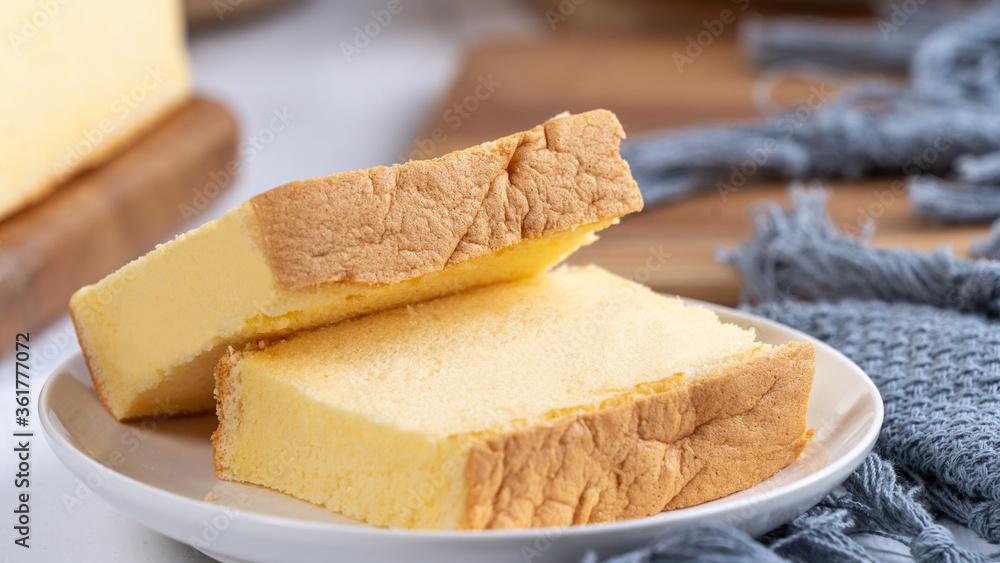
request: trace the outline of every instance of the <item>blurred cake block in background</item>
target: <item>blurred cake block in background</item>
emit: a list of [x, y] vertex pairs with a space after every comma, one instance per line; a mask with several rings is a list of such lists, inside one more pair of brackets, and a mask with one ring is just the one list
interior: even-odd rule
[[175, 0], [103, 0], [83, 3], [39, 2], [32, 0], [5, 0], [0, 6], [0, 21], [19, 23], [7, 38], [9, 48], [0, 50], [0, 65], [11, 87], [0, 89], [0, 107], [5, 108], [0, 131], [0, 152], [6, 159], [0, 170], [0, 219], [43, 197], [54, 188], [85, 169], [100, 164], [189, 98], [191, 89], [181, 8]]
[[81, 286], [96, 281], [178, 232], [200, 208], [198, 194], [222, 192], [230, 183], [236, 156], [236, 124], [228, 112], [216, 103], [192, 98], [182, 5], [179, 0], [98, 0], [80, 3], [5, 0], [0, 6], [0, 20], [15, 23], [0, 56], [7, 88], [0, 89], [0, 152], [4, 161], [0, 169], [0, 353], [7, 352], [14, 333], [39, 329], [65, 313], [70, 294]]

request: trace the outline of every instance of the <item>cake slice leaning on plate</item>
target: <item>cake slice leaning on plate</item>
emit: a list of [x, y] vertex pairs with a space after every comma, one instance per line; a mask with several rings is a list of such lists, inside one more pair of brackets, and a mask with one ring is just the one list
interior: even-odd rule
[[600, 110], [553, 119], [532, 129], [435, 159], [331, 175], [288, 184], [256, 196], [215, 221], [182, 235], [73, 296], [69, 308], [96, 389], [106, 407], [119, 421], [213, 410], [213, 369], [228, 347], [308, 329], [366, 313], [462, 291], [467, 288], [527, 277], [542, 272], [594, 238], [595, 232], [643, 206], [640, 193], [617, 149], [624, 130], [612, 112]]
[[762, 482], [798, 457], [812, 435], [806, 428], [807, 403], [815, 367], [811, 344], [793, 343], [777, 347], [757, 342], [753, 331], [720, 322], [714, 313], [656, 293], [594, 267], [556, 271], [358, 318], [270, 344], [260, 343], [227, 353], [216, 369], [219, 427], [213, 437], [216, 474], [222, 478], [267, 486], [377, 526], [441, 529], [488, 529], [574, 525], [637, 518], [722, 497]]

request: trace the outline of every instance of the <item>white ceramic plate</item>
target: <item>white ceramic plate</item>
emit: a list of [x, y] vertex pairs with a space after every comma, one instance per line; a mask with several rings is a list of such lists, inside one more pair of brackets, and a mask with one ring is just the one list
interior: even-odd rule
[[102, 407], [92, 387], [83, 359], [78, 354], [56, 369], [43, 388], [39, 401], [42, 425], [46, 435], [62, 462], [98, 495], [144, 525], [224, 562], [405, 561], [574, 561], [591, 549], [602, 557], [645, 545], [678, 526], [703, 522], [725, 523], [757, 536], [776, 527], [810, 507], [839, 484], [859, 465], [875, 443], [883, 418], [883, 406], [877, 388], [860, 368], [834, 349], [802, 333], [735, 310], [704, 304], [718, 312], [722, 320], [756, 328], [759, 340], [778, 345], [792, 340], [811, 341], [815, 345], [817, 369], [808, 412], [808, 422], [817, 432], [801, 458], [765, 482], [743, 492], [697, 506], [630, 521], [556, 529], [476, 532], [399, 531], [372, 527], [265, 488], [220, 481], [213, 474], [210, 435], [216, 424], [214, 415], [128, 424], [117, 423]]

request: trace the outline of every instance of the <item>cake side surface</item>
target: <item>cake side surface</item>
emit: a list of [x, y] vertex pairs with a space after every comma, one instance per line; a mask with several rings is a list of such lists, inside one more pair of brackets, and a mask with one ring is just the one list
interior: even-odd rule
[[[244, 360], [254, 357], [255, 345], [249, 345], [243, 349], [226, 353], [216, 371], [219, 425], [212, 438], [215, 473], [220, 478], [266, 486], [356, 519], [388, 527], [442, 529], [456, 528], [461, 509], [461, 482], [455, 478], [461, 475], [468, 449], [460, 439], [448, 439], [404, 430], [353, 413], [327, 408], [321, 401]], [[276, 409], [282, 412], [280, 423], [269, 417]]]
[[82, 348], [87, 352], [88, 364], [96, 388], [103, 388], [110, 412], [119, 420], [210, 411], [214, 384], [210, 375], [226, 346], [223, 335], [239, 333], [243, 323], [236, 311], [256, 311], [258, 302], [271, 298], [269, 269], [245, 230], [253, 215], [244, 205], [192, 232], [157, 247], [143, 258], [133, 261], [97, 283], [80, 289], [70, 299], [70, 309]]

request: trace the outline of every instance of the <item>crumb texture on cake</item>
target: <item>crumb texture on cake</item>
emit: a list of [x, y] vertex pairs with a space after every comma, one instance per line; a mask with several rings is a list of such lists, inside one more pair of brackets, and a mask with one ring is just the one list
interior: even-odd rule
[[[285, 381], [301, 388], [306, 394], [335, 402], [338, 407], [378, 420], [389, 420], [408, 429], [441, 437], [457, 433], [481, 430], [557, 408], [610, 399], [635, 387], [733, 355], [748, 353], [760, 347], [752, 331], [718, 321], [717, 315], [706, 309], [687, 306], [678, 298], [661, 296], [644, 287], [594, 267], [560, 269], [548, 275], [536, 276], [506, 285], [468, 291], [460, 295], [367, 315], [329, 329], [309, 332], [259, 351], [253, 357], [253, 369], [263, 373], [282, 373]], [[288, 365], [288, 358], [295, 358], [294, 369]]]
[[811, 345], [794, 343], [778, 348], [757, 342], [752, 331], [719, 322], [716, 315], [592, 267], [570, 268], [378, 313], [306, 333], [263, 347], [230, 352], [217, 367], [220, 425], [214, 437], [216, 470], [219, 477], [267, 486], [377, 525], [404, 528], [477, 529], [570, 525], [634, 518], [713, 499], [755, 485], [797, 458], [808, 440], [805, 413], [814, 368]]
[[212, 370], [228, 346], [238, 346], [258, 338], [274, 338], [368, 313], [478, 287], [533, 276], [559, 262], [623, 215], [641, 208], [641, 197], [626, 163], [617, 155], [622, 128], [611, 112], [595, 111], [551, 121], [535, 129], [429, 161], [418, 161], [296, 182], [257, 196], [218, 219], [177, 237], [94, 285], [82, 288], [71, 298], [70, 311], [94, 384], [110, 412], [120, 420], [208, 411], [214, 408]]
[[395, 282], [495, 251], [525, 240], [641, 210], [642, 202], [626, 162], [619, 156], [618, 145], [625, 132], [610, 111], [598, 110], [549, 121], [532, 129], [435, 159], [344, 173], [287, 184], [251, 199], [263, 232], [267, 256], [279, 282], [287, 287], [303, 287], [332, 281]]

